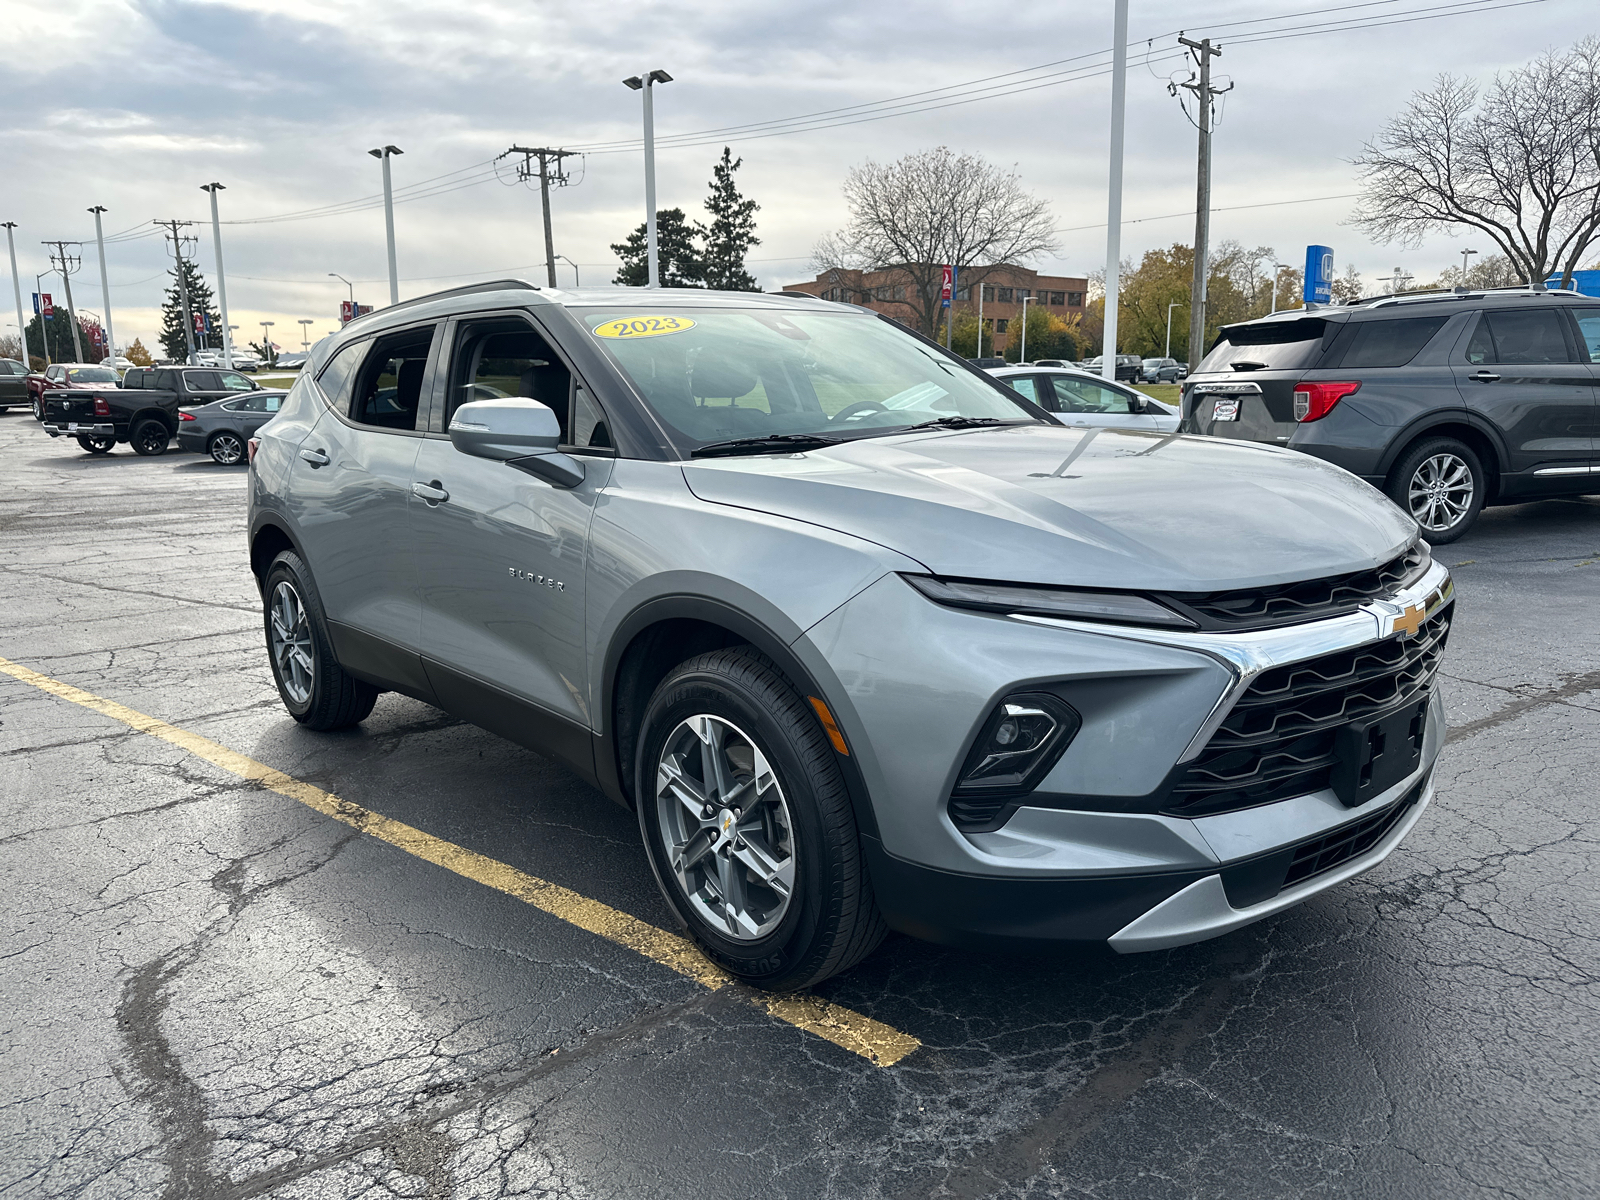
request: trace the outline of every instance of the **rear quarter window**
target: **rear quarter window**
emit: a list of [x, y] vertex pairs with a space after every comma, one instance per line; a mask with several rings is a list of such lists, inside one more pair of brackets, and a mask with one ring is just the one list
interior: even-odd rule
[[1198, 373], [1310, 368], [1320, 356], [1329, 323], [1318, 317], [1289, 321], [1276, 321], [1225, 327], [1198, 369]]
[[1413, 360], [1450, 318], [1446, 315], [1389, 320], [1354, 321], [1347, 324], [1338, 338], [1325, 366], [1343, 368], [1380, 368], [1405, 366]]

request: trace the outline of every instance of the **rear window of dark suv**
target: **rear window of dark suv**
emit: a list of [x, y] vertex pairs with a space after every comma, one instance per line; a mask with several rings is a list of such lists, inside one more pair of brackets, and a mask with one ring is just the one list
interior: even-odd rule
[[1299, 369], [1309, 368], [1320, 355], [1329, 323], [1319, 318], [1304, 318], [1290, 321], [1274, 321], [1225, 327], [1219, 335], [1219, 339], [1202, 362], [1197, 373], [1215, 372]]

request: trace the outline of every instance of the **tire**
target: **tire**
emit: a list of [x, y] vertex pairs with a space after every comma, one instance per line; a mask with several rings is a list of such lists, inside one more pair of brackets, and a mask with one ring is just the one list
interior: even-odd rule
[[207, 445], [207, 450], [214, 461], [223, 466], [234, 466], [245, 460], [246, 454], [244, 441], [235, 432], [223, 431], [213, 435]]
[[[641, 832], [658, 884], [672, 909], [707, 955], [725, 970], [752, 985], [777, 992], [804, 988], [847, 969], [866, 957], [887, 934], [865, 868], [850, 800], [833, 751], [816, 718], [770, 661], [746, 645], [703, 654], [676, 667], [657, 687], [642, 719], [635, 778]], [[708, 786], [704, 752], [723, 766], [723, 787]], [[751, 795], [763, 763], [773, 783]]]
[[1487, 491], [1487, 476], [1479, 458], [1469, 446], [1453, 438], [1439, 437], [1421, 441], [1404, 454], [1390, 474], [1386, 493], [1418, 523], [1426, 540], [1437, 546], [1457, 540], [1472, 526], [1482, 509]]
[[42, 423], [44, 419], [43, 407], [41, 398], [35, 397], [32, 402], [32, 409], [35, 420]]
[[325, 616], [305, 565], [294, 551], [283, 551], [275, 558], [264, 580], [264, 631], [272, 673], [284, 706], [297, 722], [313, 730], [326, 731], [348, 728], [371, 715], [379, 690], [347, 674], [337, 663], [327, 632]]
[[88, 453], [95, 455], [104, 455], [110, 453], [115, 444], [115, 439], [111, 437], [86, 436], [80, 435], [76, 439], [81, 448]]
[[158, 456], [164, 454], [168, 448], [171, 435], [166, 425], [158, 419], [148, 418], [134, 426], [130, 433], [129, 440], [136, 453], [142, 456]]

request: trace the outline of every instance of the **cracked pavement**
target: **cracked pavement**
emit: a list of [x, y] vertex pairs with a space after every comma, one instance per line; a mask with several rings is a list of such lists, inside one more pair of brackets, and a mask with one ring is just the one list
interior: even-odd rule
[[[820, 995], [920, 1038], [923, 1048], [886, 1070], [544, 912], [395, 849], [105, 717], [0, 675], [1, 956], [0, 1197], [954, 1197], [1600, 1197], [1600, 780], [1600, 498], [1489, 510], [1471, 535], [1437, 555], [1455, 568], [1461, 604], [1443, 669], [1452, 728], [1431, 809], [1387, 863], [1289, 912], [1210, 943], [1138, 957], [1078, 951], [1038, 959], [985, 956], [894, 938]], [[193, 731], [343, 798], [669, 929], [631, 818], [550, 762], [404, 697], [385, 696], [363, 727], [331, 736], [303, 732], [282, 712], [268, 672], [243, 533], [245, 474], [190, 455], [88, 457], [14, 410], [0, 419], [0, 656]]]

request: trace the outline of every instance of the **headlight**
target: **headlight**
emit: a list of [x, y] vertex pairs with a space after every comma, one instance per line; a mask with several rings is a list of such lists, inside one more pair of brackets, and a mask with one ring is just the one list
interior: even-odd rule
[[1037, 615], [1191, 630], [1200, 628], [1196, 622], [1145, 596], [1131, 593], [937, 579], [931, 576], [905, 574], [901, 576], [930, 600], [949, 606], [983, 611]]
[[1049, 693], [1015, 693], [1001, 701], [987, 719], [965, 761], [953, 793], [959, 798], [1000, 793], [1030, 792], [1055, 763], [1081, 727], [1081, 718], [1068, 704]]

